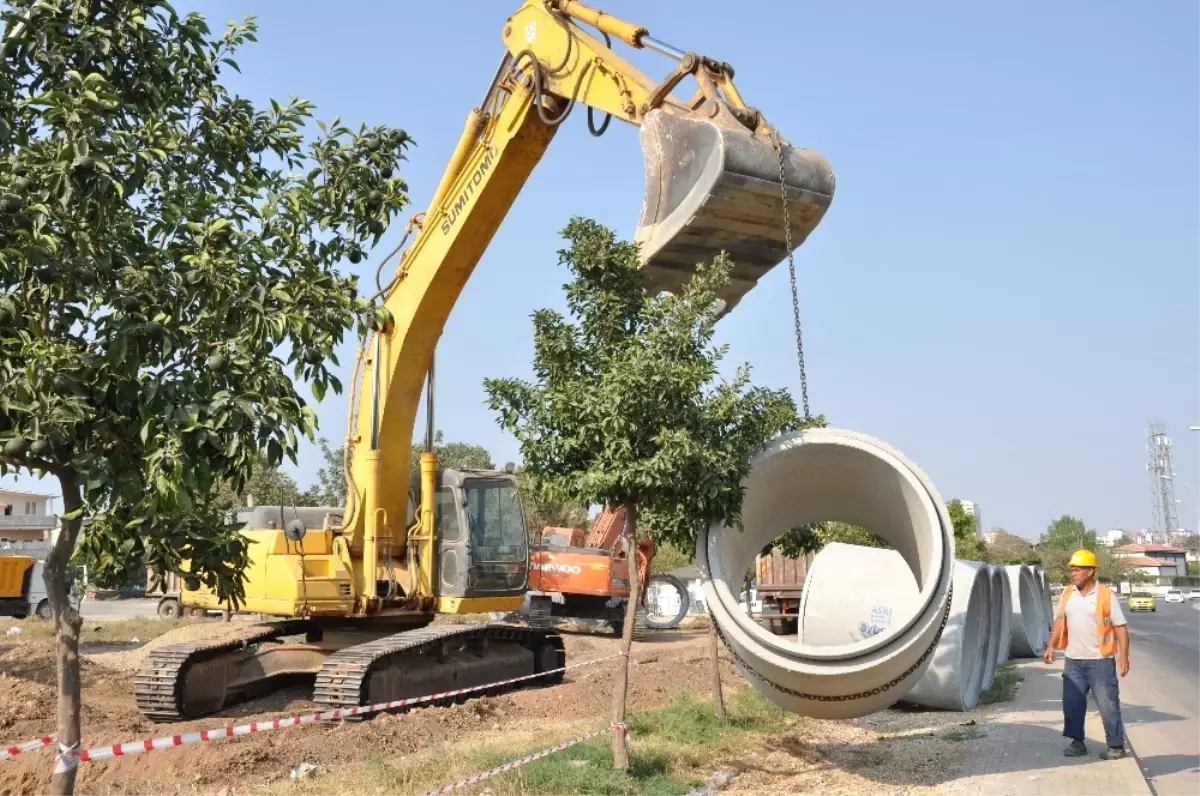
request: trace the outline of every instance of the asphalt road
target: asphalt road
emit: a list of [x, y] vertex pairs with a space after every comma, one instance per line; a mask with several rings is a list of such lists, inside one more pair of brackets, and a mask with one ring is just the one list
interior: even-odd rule
[[1200, 603], [1168, 604], [1159, 598], [1156, 613], [1132, 613], [1123, 605], [1129, 623], [1131, 662], [1129, 674], [1120, 681], [1120, 694], [1127, 737], [1151, 786], [1159, 796], [1192, 796], [1200, 792]]

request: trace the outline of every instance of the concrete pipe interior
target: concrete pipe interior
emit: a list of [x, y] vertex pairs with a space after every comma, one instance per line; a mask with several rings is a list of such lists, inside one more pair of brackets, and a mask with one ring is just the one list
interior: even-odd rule
[[911, 704], [957, 711], [971, 710], [977, 705], [987, 661], [991, 651], [991, 580], [986, 566], [980, 562], [957, 560], [954, 571], [954, 591], [949, 619], [929, 665], [903, 701]]
[[[996, 624], [994, 628], [996, 643], [994, 647], [993, 676], [996, 668], [1001, 663], [1009, 659], [1011, 643], [1012, 601], [1008, 579], [1002, 567], [991, 565], [989, 569], [992, 577], [992, 601], [996, 616]], [[984, 688], [990, 687], [990, 681]]]
[[[697, 563], [704, 581], [705, 597], [719, 632], [744, 677], [764, 697], [789, 710], [808, 716], [836, 718], [866, 715], [895, 701], [908, 683], [921, 672], [913, 666], [926, 665], [946, 612], [951, 579], [952, 527], [942, 499], [925, 474], [897, 450], [867, 435], [829, 428], [800, 431], [777, 438], [756, 457], [744, 483], [743, 530], [716, 524], [698, 535]], [[765, 545], [798, 525], [837, 520], [868, 528], [893, 546], [919, 587], [912, 604], [892, 613], [888, 625], [875, 632], [843, 634], [835, 639], [809, 630], [803, 638], [775, 636], [737, 608], [744, 574]], [[881, 694], [862, 693], [887, 685]], [[870, 622], [869, 606], [860, 621]]]
[[1018, 565], [1004, 566], [1012, 597], [1010, 658], [1026, 658], [1040, 656], [1045, 647], [1043, 615], [1040, 606], [1040, 590], [1035, 583], [1030, 567]]

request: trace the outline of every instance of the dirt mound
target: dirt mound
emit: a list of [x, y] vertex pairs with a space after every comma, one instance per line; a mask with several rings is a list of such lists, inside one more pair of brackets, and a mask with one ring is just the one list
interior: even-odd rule
[[84, 657], [93, 663], [115, 672], [132, 673], [139, 669], [152, 651], [161, 647], [173, 644], [201, 641], [219, 642], [249, 636], [262, 630], [261, 625], [241, 623], [236, 624], [213, 621], [204, 623], [184, 626], [169, 631], [139, 646], [128, 650], [87, 653]]

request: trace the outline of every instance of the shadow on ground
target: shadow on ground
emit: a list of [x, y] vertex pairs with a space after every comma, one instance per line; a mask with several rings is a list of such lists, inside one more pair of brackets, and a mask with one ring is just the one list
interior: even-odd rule
[[[899, 786], [928, 788], [971, 775], [1021, 773], [1094, 762], [1107, 746], [1103, 735], [1089, 735], [1085, 740], [1090, 753], [1084, 758], [1067, 758], [1062, 753], [1068, 742], [1061, 734], [1061, 725], [1050, 727], [1041, 724], [995, 723], [1006, 711], [1010, 703], [956, 714], [960, 721], [948, 723], [944, 712], [916, 706], [897, 704], [891, 710], [915, 717], [926, 715], [932, 719], [927, 727], [911, 726], [901, 735], [882, 735], [867, 743], [824, 741], [809, 728], [802, 727], [766, 743], [766, 750], [784, 753], [803, 764], [805, 773], [834, 769], [854, 772], [881, 783]], [[911, 767], [900, 764], [928, 753], [931, 736], [949, 743], [961, 743], [970, 754], [962, 765], [928, 766], [915, 780]], [[1013, 744], [1014, 754], [988, 756], [986, 771], [979, 768], [983, 752], [996, 741], [989, 739], [1002, 728], [1015, 728], [1020, 741]], [[1141, 758], [1161, 774], [1194, 768], [1199, 764], [1196, 756], [1164, 755], [1157, 758]], [[1144, 706], [1125, 705], [1125, 720], [1162, 721], [1179, 718]], [[1061, 679], [1057, 672], [1025, 668], [1023, 688], [1044, 689], [1051, 686], [1038, 678]], [[1061, 703], [1053, 700], [1039, 700], [1032, 707], [1057, 710]], [[782, 774], [773, 766], [750, 766], [767, 774]]]

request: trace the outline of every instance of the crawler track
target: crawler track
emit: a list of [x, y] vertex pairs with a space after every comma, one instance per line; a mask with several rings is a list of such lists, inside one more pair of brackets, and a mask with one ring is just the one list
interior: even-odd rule
[[[397, 634], [344, 649], [330, 656], [317, 676], [314, 692], [315, 701], [333, 708], [343, 708], [426, 695], [546, 671], [565, 666], [565, 651], [562, 639], [555, 630], [502, 625], [431, 627]], [[533, 685], [561, 684], [565, 673], [557, 671], [540, 678], [474, 692], [478, 696], [497, 694]], [[450, 697], [422, 705], [449, 704], [457, 698]]]
[[134, 678], [135, 701], [140, 712], [152, 721], [163, 722], [179, 721], [193, 717], [186, 712], [184, 707], [185, 697], [184, 690], [188, 666], [273, 639], [304, 633], [313, 628], [310, 622], [300, 620], [261, 627], [258, 633], [251, 633], [229, 641], [185, 643], [161, 647], [151, 652], [148, 660]]

